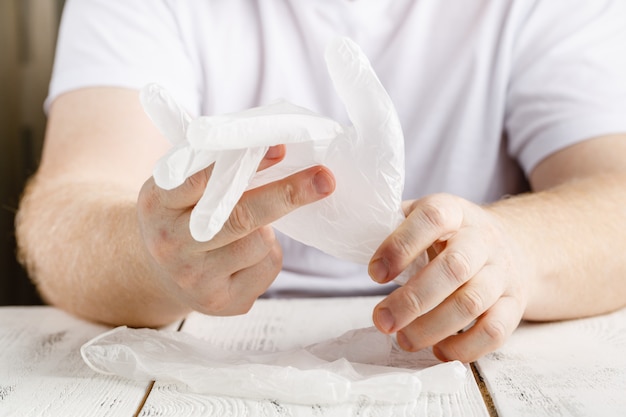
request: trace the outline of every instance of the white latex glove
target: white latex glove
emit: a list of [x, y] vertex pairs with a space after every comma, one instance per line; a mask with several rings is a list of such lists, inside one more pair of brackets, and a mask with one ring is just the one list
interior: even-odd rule
[[[245, 190], [283, 177], [312, 165], [323, 164], [334, 173], [337, 188], [329, 197], [298, 209], [275, 222], [274, 226], [288, 236], [342, 259], [367, 264], [377, 247], [404, 219], [401, 205], [404, 182], [404, 140], [400, 123], [392, 102], [360, 48], [347, 38], [339, 38], [329, 44], [325, 57], [329, 74], [354, 126], [343, 126], [332, 120], [286, 102], [279, 102], [233, 114], [192, 119], [162, 89], [154, 85], [146, 86], [141, 95], [143, 106], [155, 124], [175, 147], [157, 163], [153, 174], [157, 185], [165, 189], [172, 189], [183, 183], [186, 178], [214, 163], [214, 169], [203, 196], [193, 210], [190, 219], [191, 234], [197, 241], [209, 241], [220, 230]], [[278, 164], [261, 172], [255, 172], [269, 146], [286, 143], [286, 158]]]
[[305, 347], [275, 352], [254, 350], [242, 351], [226, 349], [184, 333], [119, 327], [96, 337], [81, 347], [81, 355], [91, 369], [107, 375], [117, 375], [138, 381], [181, 382], [197, 393], [263, 400], [269, 398], [292, 404], [338, 404], [357, 401], [365, 397], [377, 402], [397, 404], [413, 401], [421, 394], [440, 393], [453, 394], [462, 389], [466, 380], [467, 368], [458, 361], [443, 363], [417, 370], [389, 366], [394, 356], [409, 364], [410, 354], [393, 349], [390, 336], [383, 335], [374, 328], [356, 329], [336, 338]]

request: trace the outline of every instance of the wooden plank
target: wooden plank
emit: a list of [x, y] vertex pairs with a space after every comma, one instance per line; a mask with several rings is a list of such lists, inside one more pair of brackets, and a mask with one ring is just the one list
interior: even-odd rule
[[626, 416], [626, 309], [611, 314], [590, 318], [553, 323], [523, 323], [504, 347], [478, 361], [477, 368], [484, 379], [500, 416]]
[[135, 414], [146, 394], [148, 385], [97, 374], [86, 366], [79, 353], [80, 346], [89, 339], [106, 330], [106, 327], [84, 322], [52, 307], [2, 307], [0, 311], [0, 416], [131, 416]]
[[[283, 300], [259, 300], [247, 315], [235, 317], [210, 317], [197, 314], [190, 315], [184, 324], [182, 330], [228, 349], [255, 349], [273, 351], [298, 347], [340, 335], [348, 330], [372, 325], [371, 316], [372, 307], [381, 299], [377, 297], [354, 298]], [[454, 395], [420, 395], [413, 403], [391, 406], [364, 400], [354, 404], [332, 405], [300, 405], [284, 404], [272, 399], [257, 401], [193, 394], [182, 385], [162, 383], [157, 381], [139, 415], [144, 416], [180, 415], [191, 416], [303, 416], [417, 416], [438, 415], [489, 416], [471, 372], [468, 372], [464, 390]], [[416, 370], [439, 362], [429, 350], [413, 354]]]

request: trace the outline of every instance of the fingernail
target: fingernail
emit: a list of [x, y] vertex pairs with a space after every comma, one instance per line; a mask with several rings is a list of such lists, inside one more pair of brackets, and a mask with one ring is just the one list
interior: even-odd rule
[[334, 188], [334, 179], [324, 170], [322, 169], [317, 172], [313, 178], [313, 185], [318, 194], [326, 195], [332, 192]]
[[412, 350], [413, 346], [411, 342], [403, 332], [397, 332], [396, 337], [398, 344], [403, 350], [410, 351]]
[[382, 258], [379, 258], [370, 263], [368, 270], [369, 275], [371, 276], [373, 280], [379, 283], [383, 283], [387, 281], [388, 273], [389, 275], [389, 268], [386, 260]]
[[440, 361], [445, 362], [449, 361], [451, 359], [448, 359], [441, 349], [436, 346], [433, 346], [432, 349], [433, 354], [437, 357]]
[[387, 333], [391, 332], [395, 324], [395, 320], [392, 314], [388, 308], [382, 308], [377, 311], [376, 321], [380, 329]]
[[265, 158], [268, 159], [278, 159], [282, 157], [283, 153], [283, 149], [279, 146], [271, 146], [266, 153]]

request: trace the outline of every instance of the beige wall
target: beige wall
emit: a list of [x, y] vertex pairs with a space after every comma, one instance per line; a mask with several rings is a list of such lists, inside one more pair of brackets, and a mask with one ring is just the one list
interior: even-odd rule
[[36, 297], [23, 272], [15, 260], [14, 232], [13, 225], [15, 211], [24, 182], [36, 167], [45, 129], [45, 116], [42, 109], [42, 104], [46, 94], [52, 64], [58, 19], [62, 2], [57, 0], [0, 0], [0, 304], [22, 304], [36, 301]]

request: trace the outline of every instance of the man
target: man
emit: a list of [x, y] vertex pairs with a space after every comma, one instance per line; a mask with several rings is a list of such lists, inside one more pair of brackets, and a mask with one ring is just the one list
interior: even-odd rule
[[[626, 305], [626, 210], [626, 27], [626, 3], [619, 1], [528, 0], [445, 2], [439, 0], [282, 2], [247, 1], [119, 2], [70, 0], [66, 7], [48, 101], [49, 125], [40, 168], [25, 193], [18, 217], [17, 231], [22, 258], [47, 301], [78, 315], [101, 322], [139, 326], [160, 326], [193, 311], [217, 315], [245, 313], [261, 294], [306, 290], [336, 294], [376, 292], [375, 283], [387, 283], [426, 250], [431, 261], [401, 288], [383, 287], [391, 292], [373, 311], [374, 324], [384, 333], [396, 332], [401, 346], [411, 351], [431, 346], [438, 358], [471, 361], [500, 346], [524, 318], [532, 320], [564, 319], [608, 312]], [[280, 97], [345, 123], [347, 119], [323, 67], [322, 52], [330, 37], [348, 35], [363, 48], [398, 110], [406, 138], [406, 221], [379, 246], [367, 268], [336, 260], [274, 233], [270, 223], [293, 210], [330, 195], [337, 184], [326, 167], [314, 166], [285, 179], [245, 193], [222, 230], [209, 242], [197, 242], [189, 235], [188, 217], [211, 175], [211, 166], [172, 191], [159, 190], [151, 177], [152, 168], [169, 147], [141, 110], [136, 91], [149, 81], [164, 85], [192, 115], [227, 113], [266, 103]], [[258, 169], [265, 169], [284, 158], [284, 146], [271, 147]]]

